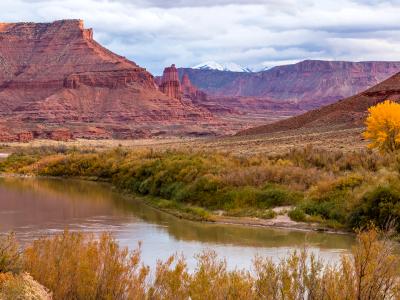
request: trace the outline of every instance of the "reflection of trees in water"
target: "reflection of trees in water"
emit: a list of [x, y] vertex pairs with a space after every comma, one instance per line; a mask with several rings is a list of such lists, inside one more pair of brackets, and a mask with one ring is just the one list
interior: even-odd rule
[[92, 201], [104, 200], [108, 200], [112, 193], [110, 186], [104, 184], [80, 180], [70, 180], [54, 178], [1, 178], [1, 183], [8, 188], [31, 192], [32, 193], [40, 193], [47, 196], [67, 197], [71, 200], [83, 198], [87, 198]]
[[178, 238], [186, 240], [199, 240], [205, 242], [211, 242], [227, 244], [237, 244], [245, 246], [264, 247], [279, 247], [302, 246], [304, 245], [315, 246], [322, 248], [334, 248], [339, 249], [344, 248], [348, 248], [352, 239], [348, 237], [314, 233], [265, 228], [245, 227], [230, 225], [225, 226], [216, 224], [208, 224], [200, 227], [195, 224], [189, 224], [179, 224], [173, 223], [168, 228], [169, 233]]
[[119, 198], [114, 198], [115, 205], [126, 211], [128, 210], [141, 219], [147, 222], [166, 226], [167, 232], [178, 240], [191, 241], [196, 241], [259, 247], [284, 247], [310, 245], [322, 248], [347, 249], [354, 243], [354, 237], [346, 235], [321, 233], [267, 228], [218, 224], [202, 223], [184, 220], [165, 213], [147, 206], [137, 200], [133, 199], [128, 196], [122, 196]]
[[25, 179], [5, 178], [0, 180], [0, 193], [2, 184], [6, 189], [35, 194], [41, 199], [40, 205], [31, 209], [35, 210], [39, 207], [46, 209], [46, 205], [57, 205], [76, 213], [94, 215], [98, 213], [112, 215], [115, 223], [115, 217], [121, 216], [121, 222], [126, 222], [126, 215], [136, 216], [146, 222], [161, 225], [172, 236], [178, 240], [191, 241], [197, 241], [211, 243], [259, 247], [287, 247], [308, 245], [322, 248], [347, 249], [353, 242], [353, 237], [344, 235], [272, 229], [268, 228], [246, 227], [242, 226], [200, 223], [180, 219], [152, 208], [144, 204], [139, 200], [132, 197], [114, 192], [110, 185], [76, 180], [46, 179], [35, 179], [29, 178]]
[[42, 228], [48, 226], [49, 222], [56, 224], [59, 227], [66, 226], [75, 220], [87, 218], [98, 215], [110, 215], [114, 213], [114, 207], [107, 194], [111, 193], [103, 185], [98, 185], [76, 181], [66, 181], [54, 179], [12, 178], [4, 178], [0, 180], [0, 209], [15, 212], [6, 218], [2, 218], [1, 223], [3, 227], [12, 229], [21, 226], [34, 226]]

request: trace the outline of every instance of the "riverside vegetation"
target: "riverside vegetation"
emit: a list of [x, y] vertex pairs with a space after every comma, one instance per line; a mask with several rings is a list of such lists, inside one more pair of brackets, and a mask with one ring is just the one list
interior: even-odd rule
[[392, 153], [378, 153], [371, 150], [348, 152], [323, 150], [312, 147], [293, 149], [280, 155], [263, 154], [247, 156], [201, 151], [168, 150], [164, 151], [142, 150], [138, 151], [119, 148], [103, 151], [43, 147], [16, 151], [0, 163], [0, 171], [8, 173], [30, 174], [42, 176], [73, 177], [106, 181], [127, 192], [142, 196], [153, 205], [183, 217], [199, 220], [213, 220], [213, 211], [222, 210], [227, 215], [266, 218], [274, 217], [275, 213], [271, 209], [277, 206], [292, 206], [289, 216], [296, 221], [317, 222], [330, 227], [349, 230], [363, 226], [372, 221], [381, 229], [393, 222], [399, 231], [400, 201], [400, 157]]
[[113, 299], [117, 300], [130, 299], [203, 299], [207, 300], [230, 299], [319, 299], [400, 299], [400, 260], [393, 254], [392, 243], [373, 226], [358, 234], [357, 242], [349, 255], [345, 255], [337, 265], [325, 265], [316, 257], [305, 250], [292, 253], [277, 264], [266, 258], [254, 257], [253, 270], [227, 270], [226, 261], [219, 259], [213, 251], [202, 252], [197, 257], [197, 266], [193, 272], [188, 271], [185, 258], [175, 254], [164, 261], [159, 261], [154, 271], [142, 264], [140, 245], [133, 252], [121, 247], [110, 234], [104, 233], [99, 237], [86, 234], [65, 232], [58, 236], [39, 239], [35, 241], [21, 252], [13, 235], [0, 237], [0, 299], [52, 299], [68, 300]]

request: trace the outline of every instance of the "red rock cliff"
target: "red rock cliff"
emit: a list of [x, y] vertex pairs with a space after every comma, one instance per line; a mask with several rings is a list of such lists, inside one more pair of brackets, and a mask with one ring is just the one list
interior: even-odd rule
[[[93, 40], [93, 30], [84, 28], [82, 20], [64, 20], [51, 23], [0, 23], [0, 117], [2, 121], [21, 128], [34, 131], [38, 135], [50, 128], [70, 128], [72, 132], [79, 134], [80, 128], [86, 127], [88, 123], [99, 128], [103, 128], [114, 137], [118, 137], [119, 132], [124, 131], [124, 136], [129, 136], [129, 132], [145, 131], [156, 132], [161, 129], [166, 132], [167, 127], [176, 128], [191, 128], [187, 124], [212, 123], [212, 117], [209, 112], [188, 103], [183, 103], [173, 97], [168, 97], [159, 91], [152, 75], [133, 62], [106, 49]], [[177, 96], [180, 87], [172, 85], [168, 86], [173, 96]], [[36, 130], [38, 125], [44, 125], [46, 130]], [[168, 76], [175, 76], [172, 71]]]
[[192, 83], [190, 79], [188, 74], [185, 73], [182, 77], [182, 82], [181, 84], [184, 97], [191, 99], [194, 103], [202, 105], [207, 99], [207, 94], [204, 92], [200, 90], [194, 85]]
[[191, 82], [189, 77], [188, 74], [185, 73], [182, 78], [182, 85], [181, 83], [183, 93], [187, 95], [195, 95], [198, 90]]

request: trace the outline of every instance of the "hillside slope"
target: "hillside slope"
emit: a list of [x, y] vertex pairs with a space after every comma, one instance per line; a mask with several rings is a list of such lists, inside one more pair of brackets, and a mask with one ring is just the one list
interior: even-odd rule
[[363, 126], [367, 113], [369, 107], [385, 100], [389, 99], [395, 101], [400, 101], [400, 73], [397, 74], [369, 89], [359, 94], [339, 101], [333, 104], [322, 107], [308, 112], [301, 115], [274, 123], [245, 130], [238, 133], [238, 135], [244, 135], [261, 134], [305, 128], [340, 127], [349, 128]]

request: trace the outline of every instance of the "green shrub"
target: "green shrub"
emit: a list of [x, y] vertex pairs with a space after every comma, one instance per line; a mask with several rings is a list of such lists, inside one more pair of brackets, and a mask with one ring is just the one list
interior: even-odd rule
[[157, 207], [161, 209], [174, 209], [178, 208], [178, 206], [176, 202], [174, 201], [163, 199], [160, 200], [156, 202]]
[[303, 210], [299, 208], [296, 208], [289, 211], [288, 215], [292, 221], [302, 222], [306, 221], [306, 215]]
[[308, 203], [302, 206], [304, 211], [309, 215], [315, 215], [320, 216], [325, 219], [343, 220], [345, 217], [334, 202], [308, 202]]
[[363, 176], [362, 176], [358, 174], [352, 174], [352, 175], [341, 178], [337, 183], [335, 187], [335, 188], [339, 190], [354, 189], [354, 188], [359, 186], [363, 183], [364, 179]]
[[189, 213], [198, 219], [198, 220], [207, 221], [210, 219], [210, 215], [209, 212], [204, 209], [200, 207], [199, 207], [190, 206], [186, 207], [185, 211]]
[[286, 188], [280, 187], [273, 185], [268, 185], [261, 190], [257, 192], [256, 197], [256, 202], [258, 207], [263, 208], [271, 208], [279, 206], [290, 205], [296, 204], [301, 198], [300, 193], [296, 193], [288, 190]]
[[275, 218], [277, 214], [274, 211], [269, 209], [267, 210], [254, 209], [250, 208], [241, 209], [237, 208], [239, 209], [233, 209], [227, 212], [226, 214], [227, 216], [240, 217], [253, 217], [263, 219], [271, 219]]
[[381, 228], [385, 228], [394, 225], [400, 233], [400, 191], [399, 186], [387, 185], [385, 186], [378, 186], [363, 195], [362, 200], [359, 205], [351, 214], [350, 223], [353, 228], [359, 228], [368, 225], [371, 221]]

